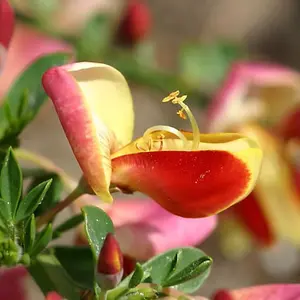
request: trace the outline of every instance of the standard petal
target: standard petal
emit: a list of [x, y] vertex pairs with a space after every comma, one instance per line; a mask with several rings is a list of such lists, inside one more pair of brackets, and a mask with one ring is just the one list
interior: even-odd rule
[[1, 27], [0, 34], [0, 74], [2, 70], [6, 59], [6, 55], [7, 49], [10, 43], [13, 33], [15, 20], [14, 15], [14, 13], [10, 5], [8, 0], [0, 0], [0, 29]]
[[116, 237], [124, 254], [139, 260], [143, 261], [148, 259], [167, 250], [177, 247], [190, 246], [194, 246], [205, 240], [215, 228], [217, 224], [217, 218], [214, 216], [202, 219], [187, 219], [176, 216], [168, 212], [162, 208], [152, 200], [139, 199], [117, 200], [111, 207], [106, 207], [100, 204], [96, 197], [84, 195], [74, 203], [76, 212], [81, 206], [88, 205], [96, 205], [105, 210], [112, 219], [116, 230]]
[[35, 60], [43, 55], [59, 52], [68, 52], [72, 55], [72, 48], [65, 42], [46, 36], [39, 31], [32, 27], [20, 23], [16, 25], [12, 39], [10, 44], [6, 62], [3, 71], [1, 78], [0, 91], [0, 98], [4, 95], [14, 81], [21, 73], [21, 72]]
[[238, 290], [221, 290], [216, 293], [212, 298], [212, 300], [292, 300], [290, 299], [296, 300], [300, 300], [300, 284], [276, 284], [272, 285], [268, 285], [243, 288]]
[[[241, 132], [256, 140], [261, 147], [264, 154], [261, 171], [254, 190], [253, 194], [262, 212], [261, 217], [256, 219], [257, 226], [264, 227], [267, 221], [269, 229], [273, 234], [273, 238], [278, 239], [283, 239], [296, 245], [300, 245], [300, 235], [298, 229], [300, 225], [300, 200], [296, 185], [293, 178], [292, 170], [289, 164], [286, 160], [283, 154], [283, 149], [284, 145], [277, 139], [259, 126], [251, 125], [240, 127]], [[250, 203], [254, 209], [255, 209], [254, 203]], [[252, 214], [249, 210], [247, 214]], [[259, 219], [262, 223], [259, 224]], [[252, 221], [252, 226], [254, 225]]]
[[284, 67], [272, 64], [264, 63], [260, 63], [238, 62], [232, 66], [223, 84], [212, 101], [207, 113], [207, 130], [213, 132], [222, 131], [235, 125], [243, 123], [246, 121], [259, 119], [268, 122], [268, 124], [273, 124], [279, 120], [299, 101], [300, 83], [299, 73]]
[[[255, 142], [244, 137], [239, 137], [225, 134], [212, 138], [213, 135], [201, 135], [201, 142], [199, 147], [205, 150], [193, 151], [151, 151], [119, 156], [119, 151], [114, 155], [112, 161], [113, 172], [112, 182], [121, 189], [133, 191], [139, 191], [149, 196], [170, 212], [180, 216], [193, 218], [204, 217], [218, 213], [243, 199], [251, 192], [257, 179], [261, 163], [262, 153]], [[224, 142], [227, 136], [229, 142]], [[224, 143], [217, 143], [221, 139]], [[211, 142], [209, 143], [208, 136]]]
[[112, 202], [112, 197], [108, 191], [110, 183], [111, 170], [110, 155], [113, 152], [119, 147], [129, 142], [132, 137], [134, 116], [131, 95], [127, 84], [123, 76], [115, 69], [107, 65], [94, 63], [78, 63], [76, 64], [53, 68], [46, 72], [43, 77], [43, 85], [47, 93], [52, 100], [63, 128], [79, 164], [87, 181], [96, 194], [101, 197], [105, 201]]

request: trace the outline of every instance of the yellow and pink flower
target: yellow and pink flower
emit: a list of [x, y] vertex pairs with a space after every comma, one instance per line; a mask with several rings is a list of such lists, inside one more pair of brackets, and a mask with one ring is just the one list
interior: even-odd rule
[[[284, 241], [290, 245], [299, 246], [300, 240], [300, 234], [296, 229], [300, 224], [300, 203], [299, 166], [296, 162], [299, 152], [298, 140], [299, 134], [298, 121], [300, 100], [299, 96], [300, 88], [300, 78], [297, 72], [281, 66], [267, 63], [238, 62], [233, 65], [226, 78], [209, 107], [207, 117], [207, 131], [233, 129], [255, 140], [260, 146], [264, 154], [261, 171], [255, 189], [245, 200], [234, 206], [227, 212], [224, 218], [223, 230], [227, 223], [230, 227], [232, 223], [230, 218], [235, 220], [235, 224], [239, 224], [243, 228], [236, 230], [237, 234], [242, 234], [244, 244], [250, 235], [255, 242], [261, 246], [275, 246], [275, 243]], [[234, 231], [222, 230], [230, 241]], [[235, 247], [226, 253], [231, 254], [239, 247]], [[240, 246], [244, 248], [241, 241]]]
[[240, 134], [225, 133], [209, 134], [200, 134], [196, 121], [185, 102], [186, 96], [179, 96], [179, 92], [174, 92], [163, 100], [180, 106], [179, 115], [189, 118], [194, 132], [181, 131], [168, 126], [155, 126], [147, 130], [143, 136], [132, 142], [134, 119], [132, 99], [126, 80], [119, 71], [107, 65], [94, 63], [77, 63], [75, 64], [52, 68], [43, 75], [43, 85], [54, 105], [63, 128], [86, 180], [95, 193], [105, 202], [112, 202], [112, 196], [109, 190], [111, 186], [126, 192], [142, 192], [150, 197], [171, 213], [179, 216], [191, 218], [205, 217], [220, 212], [245, 198], [253, 190], [260, 168], [262, 152], [254, 141]]

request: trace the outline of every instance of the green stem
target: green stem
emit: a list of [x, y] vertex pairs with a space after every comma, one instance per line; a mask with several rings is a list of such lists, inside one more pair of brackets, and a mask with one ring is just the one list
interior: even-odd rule
[[53, 172], [57, 174], [61, 177], [62, 181], [69, 191], [73, 191], [77, 184], [75, 180], [70, 177], [67, 173], [50, 160], [47, 158], [38, 154], [32, 152], [28, 150], [20, 148], [14, 149], [15, 154], [19, 160], [27, 161], [31, 162], [47, 171]]
[[80, 181], [79, 183], [75, 189], [63, 200], [50, 210], [48, 211], [37, 220], [37, 226], [38, 228], [50, 222], [57, 214], [70, 205], [77, 199], [84, 194], [85, 194], [85, 189], [82, 188], [82, 185]]

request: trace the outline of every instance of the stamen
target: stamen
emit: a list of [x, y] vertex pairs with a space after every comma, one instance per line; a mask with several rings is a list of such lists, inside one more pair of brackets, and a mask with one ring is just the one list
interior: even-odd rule
[[[149, 151], [159, 151], [163, 150], [163, 144], [165, 136], [165, 135], [161, 133], [163, 130], [163, 132], [167, 132], [176, 136], [181, 140], [183, 141], [184, 145], [188, 142], [186, 138], [180, 131], [175, 128], [168, 126], [155, 126], [150, 128], [145, 132], [143, 136], [143, 140], [135, 144], [136, 148], [140, 151], [148, 152]], [[157, 149], [155, 149], [155, 143], [159, 141], [159, 145]], [[151, 136], [156, 132], [160, 133], [155, 137]]]
[[[187, 143], [187, 140], [183, 133], [181, 132], [177, 129], [173, 127], [169, 126], [160, 125], [158, 126], [154, 126], [146, 130], [143, 136], [144, 140], [147, 140], [153, 133], [158, 132], [164, 131], [172, 134], [176, 136], [180, 139], [185, 143]], [[159, 138], [161, 139], [165, 138], [163, 137], [165, 136], [161, 137]]]
[[[186, 100], [187, 96], [185, 95], [178, 97], [179, 95], [179, 91], [177, 91], [172, 93], [168, 96], [163, 99], [162, 102], [167, 102], [172, 101], [173, 104], [177, 104], [181, 106], [182, 109], [177, 112], [177, 113], [181, 118], [185, 119], [187, 114], [190, 121], [192, 127], [193, 133], [193, 139], [192, 150], [196, 150], [199, 148], [200, 138], [200, 132], [196, 120], [188, 106], [184, 103], [182, 103]], [[185, 111], [186, 115], [184, 113]]]

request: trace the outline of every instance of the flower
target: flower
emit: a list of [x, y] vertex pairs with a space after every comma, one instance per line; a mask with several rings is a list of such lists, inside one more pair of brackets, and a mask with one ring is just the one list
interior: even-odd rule
[[[226, 212], [224, 218], [219, 218], [222, 224], [221, 241], [225, 254], [237, 257], [246, 251], [252, 241], [264, 248], [259, 250], [265, 266], [270, 265], [267, 270], [275, 275], [273, 267], [267, 261], [271, 258], [276, 261], [279, 253], [294, 253], [291, 248], [299, 245], [300, 235], [295, 229], [299, 224], [300, 216], [299, 193], [300, 189], [299, 172], [299, 131], [297, 127], [299, 112], [299, 74], [293, 70], [277, 65], [265, 63], [239, 62], [232, 66], [224, 83], [219, 89], [208, 110], [207, 118], [208, 122], [207, 127], [208, 131], [233, 129], [257, 141], [264, 153], [261, 171], [254, 189], [251, 194], [247, 196], [245, 200], [239, 203]], [[280, 275], [286, 273], [286, 266], [290, 265], [292, 270], [296, 264], [286, 262], [285, 266], [280, 267], [281, 271], [275, 271]], [[287, 255], [293, 263], [295, 255]], [[228, 250], [228, 245], [234, 242], [235, 246]]]
[[[104, 204], [100, 203], [96, 196], [84, 195], [74, 202], [73, 207], [75, 213], [80, 212], [80, 208], [87, 205], [92, 205], [97, 206], [104, 210], [111, 218], [114, 224], [116, 237], [120, 245], [122, 253], [130, 257], [140, 261], [145, 261], [158, 254], [176, 247], [193, 246], [197, 245], [204, 241], [211, 233], [215, 228], [217, 224], [217, 220], [216, 216], [198, 219], [187, 219], [180, 217], [174, 215], [165, 210], [152, 200], [148, 199], [121, 199], [117, 200], [111, 205]], [[86, 238], [82, 227], [77, 231], [82, 240]]]
[[205, 217], [219, 212], [238, 202], [247, 196], [253, 188], [259, 172], [262, 153], [254, 141], [238, 134], [200, 134], [197, 124], [188, 106], [184, 103], [185, 97], [176, 96], [168, 100], [184, 109], [192, 125], [193, 132], [184, 132], [168, 126], [155, 126], [147, 130], [143, 136], [130, 143], [132, 136], [134, 117], [131, 95], [125, 79], [117, 70], [107, 65], [94, 63], [78, 63], [71, 65], [51, 68], [43, 76], [43, 86], [53, 103], [63, 128], [86, 180], [95, 193], [107, 202], [113, 202], [109, 189], [111, 184], [122, 190], [130, 192], [139, 191], [149, 196], [171, 213], [184, 217]]
[[4, 63], [6, 59], [6, 53], [10, 43], [13, 33], [14, 26], [14, 22], [15, 20], [13, 11], [8, 1], [9, 0], [0, 0], [0, 29], [1, 27], [0, 36], [0, 73], [1, 73], [4, 66]]
[[300, 284], [275, 284], [273, 285], [268, 285], [249, 287], [236, 290], [220, 290], [213, 296], [212, 300], [270, 300], [289, 300], [293, 299], [295, 300], [300, 299]]
[[224, 82], [218, 90], [207, 112], [207, 130], [211, 132], [227, 130], [233, 126], [241, 124], [250, 121], [255, 121], [262, 122], [265, 126], [272, 127], [293, 109], [297, 104], [299, 106], [300, 78], [298, 73], [285, 67], [267, 63], [259, 62], [236, 62], [231, 68]]
[[27, 272], [25, 268], [21, 267], [17, 267], [9, 269], [4, 268], [0, 268], [0, 299], [20, 300], [24, 300], [27, 298], [26, 295], [25, 285], [24, 281], [26, 276], [27, 276]]
[[37, 30], [30, 26], [19, 23], [16, 25], [7, 55], [6, 63], [3, 70], [1, 78], [0, 93], [0, 98], [4, 95], [9, 88], [13, 82], [23, 71], [27, 67], [36, 59], [43, 55], [58, 52], [68, 52], [72, 53], [71, 47], [66, 43], [46, 36]]

